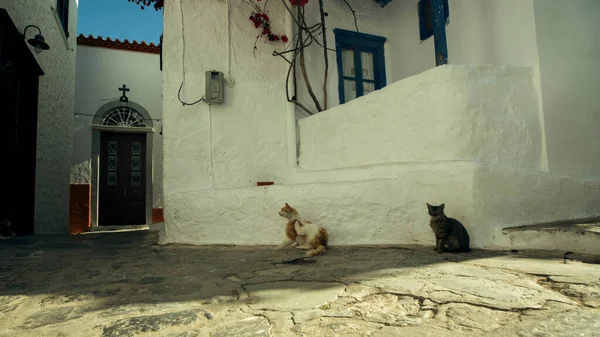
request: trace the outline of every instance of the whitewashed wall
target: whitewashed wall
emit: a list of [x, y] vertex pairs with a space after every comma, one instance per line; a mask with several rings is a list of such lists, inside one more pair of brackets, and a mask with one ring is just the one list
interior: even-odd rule
[[[286, 64], [270, 56], [282, 44], [259, 43], [253, 55], [252, 48], [257, 32], [247, 20], [251, 10], [236, 0], [230, 0], [231, 16], [227, 22], [227, 2], [175, 0], [165, 3], [165, 69], [164, 74], [165, 150], [165, 229], [160, 241], [205, 244], [274, 244], [281, 239], [283, 222], [276, 213], [284, 202], [297, 206], [304, 215], [326, 225], [331, 234], [331, 244], [433, 243], [424, 202], [447, 204], [449, 214], [464, 222], [472, 235], [474, 247], [511, 247], [499, 231], [502, 227], [560, 218], [570, 218], [600, 214], [596, 201], [600, 199], [600, 184], [596, 179], [547, 173], [546, 131], [540, 102], [541, 89], [536, 30], [533, 13], [533, 0], [500, 2], [467, 0], [450, 0], [451, 24], [447, 26], [450, 63], [459, 65], [426, 70], [434, 67], [433, 39], [419, 43], [417, 1], [394, 1], [383, 10], [371, 2], [351, 1], [358, 13], [360, 31], [386, 37], [386, 56], [389, 88], [300, 121], [300, 168], [296, 164], [295, 108], [284, 100]], [[231, 74], [236, 83], [226, 87], [225, 104], [183, 106], [176, 97], [185, 73], [183, 101], [197, 101], [204, 93], [204, 71], [215, 69]], [[353, 19], [341, 0], [326, 1], [330, 46], [334, 44], [333, 28], [354, 29]], [[321, 88], [322, 50], [316, 47], [308, 53], [309, 74], [314, 88]], [[292, 33], [281, 4], [272, 1], [270, 11], [274, 31]], [[330, 108], [337, 103], [337, 75], [335, 55], [331, 52], [328, 88]], [[255, 187], [257, 180], [275, 181], [275, 187]], [[310, 1], [307, 13], [315, 19], [317, 1]], [[428, 139], [427, 128], [432, 126], [440, 134]], [[466, 66], [472, 64], [510, 65], [514, 67]]]
[[[446, 27], [449, 63], [457, 65], [484, 64], [515, 66], [532, 66], [536, 64], [538, 57], [536, 42], [536, 33], [532, 0], [449, 0], [449, 23]], [[394, 0], [385, 9], [394, 15], [394, 23], [390, 33], [390, 50], [393, 60], [392, 74], [394, 81], [414, 75], [435, 66], [433, 36], [421, 44], [419, 37], [419, 32], [417, 0], [408, 0], [400, 1]]]
[[[388, 84], [394, 81], [392, 69], [397, 65], [391, 53], [391, 41], [396, 33], [392, 31], [392, 27], [397, 27], [393, 22], [396, 13], [390, 11], [388, 7], [382, 8], [374, 1], [351, 0], [347, 1], [355, 11], [356, 17], [356, 23], [360, 32], [384, 37], [388, 39], [385, 45], [386, 75]], [[349, 7], [341, 0], [324, 1], [324, 11], [329, 14], [326, 19], [327, 37], [327, 47], [331, 49], [328, 53], [329, 65], [327, 89], [328, 97], [328, 107], [339, 106], [337, 61], [336, 57], [334, 28], [356, 31], [354, 17]], [[323, 48], [314, 42], [307, 50], [306, 63], [313, 90], [319, 100], [323, 105], [323, 85], [325, 69]], [[305, 16], [309, 25], [320, 23], [319, 1], [310, 1], [305, 7]], [[298, 83], [298, 94], [299, 100], [313, 111], [317, 111], [309, 96], [301, 74], [298, 69], [297, 73]], [[299, 110], [301, 116], [306, 114], [301, 110]]]
[[[126, 93], [130, 100], [140, 105], [146, 109], [153, 119], [162, 119], [162, 74], [160, 70], [160, 56], [155, 54], [82, 45], [78, 47], [75, 102], [75, 113], [84, 114], [76, 118], [72, 116], [74, 132], [74, 142], [71, 160], [71, 183], [91, 183], [91, 142], [92, 134], [91, 125], [93, 117], [84, 115], [95, 115], [101, 106], [112, 101], [118, 100], [122, 92], [118, 90], [124, 83], [132, 90]], [[162, 166], [163, 144], [160, 130], [162, 125], [153, 120], [155, 130], [154, 135], [154, 184], [153, 191], [154, 197], [153, 208], [162, 208]]]
[[531, 68], [500, 67], [496, 66], [455, 66], [449, 65], [425, 71], [421, 74], [394, 83], [383, 89], [311, 117], [300, 120], [300, 167], [309, 170], [334, 169], [370, 165], [405, 162], [470, 161], [529, 170], [539, 170], [542, 154], [541, 129], [537, 111], [538, 107]]
[[[286, 110], [288, 105], [285, 99], [285, 63], [272, 57], [273, 49], [284, 44], [266, 44], [259, 42], [253, 56], [253, 46], [257, 32], [248, 19], [251, 9], [240, 0], [231, 0], [230, 36], [227, 27], [227, 3], [215, 0], [200, 1], [186, 0], [165, 2], [164, 61], [164, 142], [165, 146], [164, 169], [165, 199], [177, 194], [201, 189], [251, 186], [262, 180], [282, 182], [286, 180]], [[202, 103], [191, 106], [183, 106], [178, 99], [178, 91], [185, 77], [181, 97], [184, 102], [194, 102], [205, 95], [205, 70], [219, 70], [227, 74], [230, 63], [231, 67], [230, 73], [236, 84], [225, 88], [225, 104], [212, 106]], [[274, 31], [285, 31], [285, 20], [284, 9], [278, 1], [270, 1], [270, 9]], [[185, 26], [183, 33], [181, 23], [182, 14]]]
[[534, 0], [540, 68], [543, 107], [548, 153], [548, 166], [550, 171], [575, 176], [600, 177], [600, 137], [598, 131], [600, 127], [600, 97], [597, 92], [600, 87], [600, 67], [598, 63], [600, 56], [600, 45], [597, 41], [600, 30], [600, 2], [593, 0]]
[[[6, 9], [18, 29], [22, 32], [27, 25], [37, 25], [41, 30], [46, 42], [50, 45], [50, 49], [38, 54], [30, 47], [33, 54], [46, 75], [40, 77], [38, 105], [37, 148], [34, 231], [39, 234], [64, 233], [68, 232], [69, 214], [69, 179], [70, 157], [72, 145], [72, 121], [74, 101], [76, 44], [75, 44], [77, 21], [77, 0], [70, 0], [69, 21], [69, 37], [67, 38], [58, 19], [55, 0], [0, 0], [0, 7]], [[28, 35], [37, 33], [35, 29], [30, 29]]]
[[[485, 64], [515, 66], [537, 66], [538, 54], [532, 0], [449, 0], [450, 16], [446, 30], [450, 64], [461, 65]], [[350, 5], [356, 12], [359, 31], [388, 38], [385, 45], [386, 75], [388, 84], [420, 73], [435, 66], [434, 43], [433, 36], [424, 42], [420, 42], [417, 0], [394, 0], [383, 9], [373, 1], [349, 0]], [[329, 47], [335, 50], [335, 37], [332, 29], [338, 28], [355, 31], [354, 17], [343, 0], [324, 1], [325, 11], [329, 14], [326, 23], [328, 30], [327, 38]], [[324, 70], [323, 51], [321, 47], [314, 45], [309, 47], [308, 66], [310, 79], [316, 95], [322, 103], [322, 88]], [[327, 87], [329, 106], [339, 105], [338, 86], [338, 76], [335, 51], [329, 51], [329, 78]], [[311, 24], [319, 22], [318, 1], [311, 1], [306, 7], [307, 19]], [[298, 75], [300, 102], [315, 109], [306, 91], [301, 75]]]

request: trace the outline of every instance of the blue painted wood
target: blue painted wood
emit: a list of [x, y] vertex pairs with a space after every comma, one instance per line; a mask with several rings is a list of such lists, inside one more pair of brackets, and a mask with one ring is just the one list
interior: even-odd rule
[[[338, 93], [340, 104], [346, 103], [345, 102], [345, 96], [343, 84], [343, 75], [342, 52], [342, 42], [340, 37], [339, 39], [337, 34], [335, 34], [336, 38], [336, 54], [338, 74], [339, 79], [338, 80]], [[336, 30], [334, 28], [334, 34]]]
[[[379, 36], [340, 29], [333, 29], [336, 40], [336, 51], [338, 71], [338, 92], [341, 105], [346, 102], [344, 90], [344, 79], [352, 80], [356, 81], [357, 89], [357, 96], [361, 97], [364, 93], [363, 82], [375, 83], [375, 91], [386, 86], [384, 44], [387, 38]], [[354, 55], [355, 77], [343, 76], [342, 49], [354, 50]], [[373, 56], [374, 80], [364, 80], [362, 77], [362, 61], [360, 57], [361, 52], [371, 53]]]
[[[432, 0], [419, 0], [418, 5], [419, 28], [420, 38], [421, 42], [426, 40], [434, 35], [433, 27], [434, 25], [434, 20], [432, 10]], [[443, 0], [444, 7], [444, 11], [445, 23], [448, 24], [449, 13], [449, 9], [448, 0]]]
[[444, 0], [431, 0], [431, 5], [433, 20], [434, 43], [435, 49], [436, 67], [448, 63], [448, 53], [446, 36], [445, 25], [445, 21]]
[[392, 0], [375, 0], [375, 2], [376, 2], [381, 6], [379, 7], [384, 7], [389, 4]]

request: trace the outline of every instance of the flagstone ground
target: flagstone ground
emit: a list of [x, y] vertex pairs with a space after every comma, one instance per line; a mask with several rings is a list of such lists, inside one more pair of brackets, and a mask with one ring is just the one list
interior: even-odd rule
[[302, 255], [303, 251], [295, 249], [276, 251], [271, 247], [157, 245], [157, 234], [149, 232], [124, 232], [105, 234], [90, 234], [68, 237], [24, 237], [0, 242], [0, 253], [3, 258], [0, 270], [0, 336], [104, 336], [230, 337], [271, 336], [437, 336], [600, 336], [600, 266], [596, 257], [571, 254], [564, 260], [562, 252], [551, 253], [474, 251], [467, 254], [437, 254], [429, 247], [386, 246], [382, 247], [331, 247], [325, 255], [312, 259], [287, 262]]

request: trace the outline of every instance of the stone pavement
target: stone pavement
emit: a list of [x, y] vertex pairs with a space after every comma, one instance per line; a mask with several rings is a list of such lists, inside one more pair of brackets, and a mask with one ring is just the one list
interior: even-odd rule
[[149, 231], [104, 234], [88, 234], [71, 237], [28, 237], [0, 242], [1, 263], [0, 270], [0, 336], [103, 336], [228, 337], [275, 336], [372, 336], [600, 336], [600, 265], [562, 259], [562, 252], [545, 256], [521, 253], [476, 251], [458, 255], [433, 253], [432, 247], [331, 247], [326, 255], [292, 264], [281, 263], [301, 256], [305, 252], [295, 249], [276, 251], [271, 247], [156, 245], [157, 236]]

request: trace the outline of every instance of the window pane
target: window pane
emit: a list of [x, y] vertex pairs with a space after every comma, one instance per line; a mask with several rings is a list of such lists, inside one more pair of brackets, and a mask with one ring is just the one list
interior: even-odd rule
[[371, 53], [365, 52], [361, 52], [362, 71], [362, 73], [363, 79], [372, 80], [374, 80], [374, 71], [373, 58], [373, 54]]
[[345, 78], [344, 83], [344, 90], [345, 102], [347, 102], [355, 98], [356, 98], [356, 82], [353, 80], [346, 80]]
[[375, 87], [374, 83], [367, 82], [363, 82], [363, 89], [364, 95], [365, 95], [371, 92], [375, 91]]
[[354, 51], [352, 50], [342, 50], [342, 58], [343, 72], [343, 76], [355, 77], [354, 70]]

